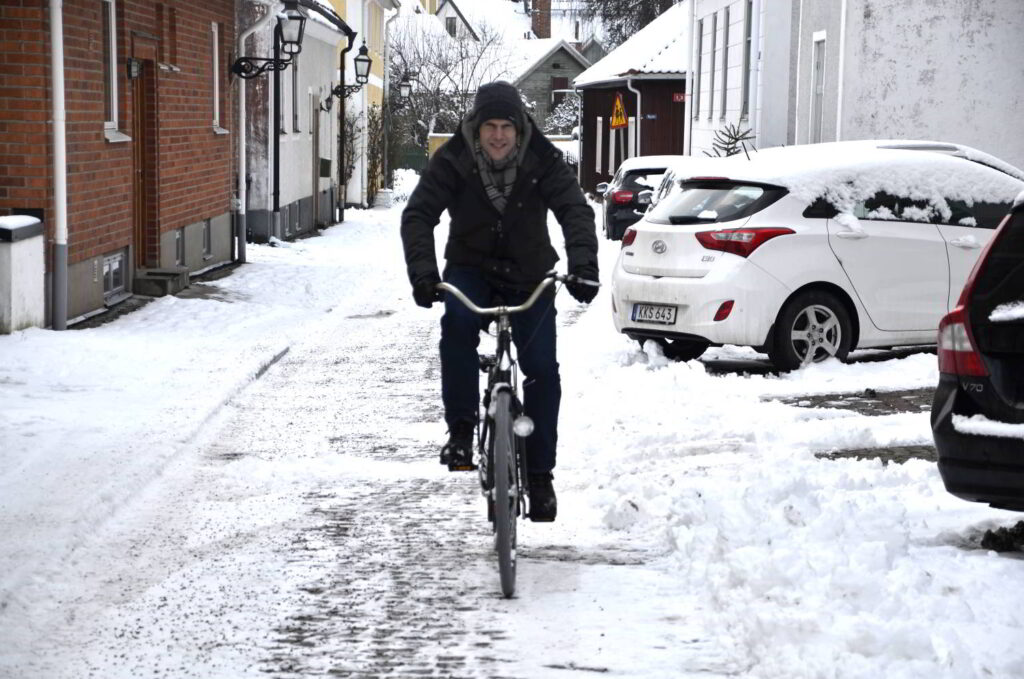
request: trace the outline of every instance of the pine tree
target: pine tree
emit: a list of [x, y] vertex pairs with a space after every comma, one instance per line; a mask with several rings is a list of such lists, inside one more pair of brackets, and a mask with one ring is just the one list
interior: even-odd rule
[[647, 25], [675, 4], [679, 0], [577, 0], [583, 12], [589, 17], [598, 19], [605, 29], [609, 49], [613, 49]]

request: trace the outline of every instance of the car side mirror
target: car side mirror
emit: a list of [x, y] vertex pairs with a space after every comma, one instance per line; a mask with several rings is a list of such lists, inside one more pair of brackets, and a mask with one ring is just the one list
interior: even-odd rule
[[638, 204], [643, 205], [648, 205], [652, 202], [652, 198], [653, 192], [651, 189], [646, 189], [637, 193], [637, 200]]
[[596, 191], [603, 196], [607, 191], [609, 187], [608, 182], [602, 182], [596, 185]]

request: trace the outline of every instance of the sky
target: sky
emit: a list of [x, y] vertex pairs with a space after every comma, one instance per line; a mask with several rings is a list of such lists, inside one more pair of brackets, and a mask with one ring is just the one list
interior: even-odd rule
[[[554, 665], [602, 667], [604, 676], [884, 677], [1024, 677], [1024, 597], [1021, 554], [996, 554], [978, 544], [985, 530], [1015, 525], [1021, 515], [962, 501], [946, 493], [934, 464], [920, 459], [887, 466], [878, 460], [823, 459], [820, 453], [875, 447], [925, 445], [931, 442], [928, 411], [869, 416], [827, 404], [810, 408], [804, 397], [933, 387], [938, 379], [935, 354], [916, 353], [874, 362], [817, 364], [787, 375], [712, 371], [700, 360], [677, 364], [613, 331], [607, 286], [588, 307], [558, 295], [563, 396], [559, 466], [555, 474], [562, 515], [547, 533], [523, 528], [520, 596], [509, 605], [509, 645], [539, 644]], [[172, 662], [191, 657], [169, 632], [157, 602], [141, 617], [126, 594], [96, 599], [86, 583], [117, 561], [121, 570], [147, 582], [140, 590], [176, 601], [175, 555], [140, 564], [108, 538], [112, 531], [132, 532], [139, 507], [196, 464], [235, 406], [316, 335], [372, 333], [365, 350], [402, 366], [387, 350], [400, 334], [416, 328], [436, 347], [438, 311], [412, 305], [397, 233], [401, 203], [387, 209], [346, 210], [346, 221], [307, 241], [248, 246], [249, 263], [206, 287], [203, 297], [164, 297], [101, 327], [60, 332], [31, 328], [0, 339], [0, 677], [129, 676], [116, 659], [95, 654], [94, 621], [136, 615], [146, 621], [150, 652], [120, 641], [174, 677]], [[286, 482], [273, 497], [274, 510], [288, 515], [307, 475], [373, 485], [394, 472], [363, 459], [336, 452], [313, 463], [230, 461], [211, 483], [220, 488]], [[612, 543], [620, 553], [644, 554], [645, 567], [572, 571], [565, 582], [534, 583], [528, 574], [552, 567], [530, 556], [531, 542], [549, 550]], [[594, 644], [598, 604], [621, 612], [616, 643]], [[245, 526], [262, 522], [261, 505], [220, 502], [215, 510]], [[436, 420], [400, 431], [429, 448], [444, 441], [444, 428], [437, 410]], [[541, 672], [525, 657], [504, 672], [512, 676], [569, 676], [569, 672]], [[416, 474], [443, 482], [446, 472], [431, 459], [407, 465]], [[759, 359], [751, 349], [711, 348], [705, 358]], [[601, 240], [602, 279], [614, 266], [618, 243]], [[240, 599], [236, 635], [260, 622]], [[415, 387], [428, 395], [435, 389], [436, 366]], [[637, 658], [631, 649], [654, 639], [660, 651]], [[203, 543], [203, 524], [188, 524], [190, 543]], [[258, 671], [220, 670], [206, 676], [262, 676]], [[528, 620], [559, 621], [558, 642], [551, 627], [527, 624]], [[147, 525], [147, 541], [160, 542], [160, 525]], [[390, 402], [374, 402], [372, 410], [388, 411]], [[260, 429], [245, 434], [259, 443]]]

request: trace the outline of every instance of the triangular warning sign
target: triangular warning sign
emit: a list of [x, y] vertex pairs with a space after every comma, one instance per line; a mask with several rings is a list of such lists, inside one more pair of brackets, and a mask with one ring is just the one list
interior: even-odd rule
[[627, 127], [627, 121], [624, 106], [622, 94], [618, 93], [615, 99], [610, 124], [610, 129], [615, 129]]

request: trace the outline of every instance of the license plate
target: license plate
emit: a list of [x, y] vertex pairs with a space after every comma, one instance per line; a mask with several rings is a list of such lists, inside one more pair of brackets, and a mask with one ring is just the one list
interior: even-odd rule
[[652, 323], [670, 325], [675, 324], [676, 320], [677, 307], [673, 306], [646, 304], [639, 303], [633, 305], [632, 320], [638, 322]]

